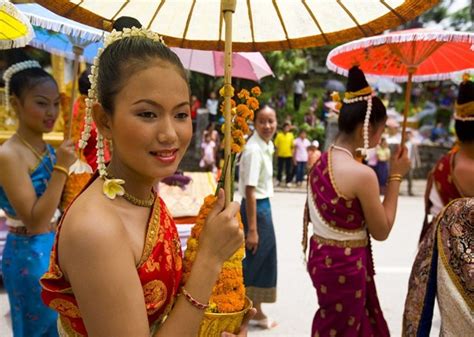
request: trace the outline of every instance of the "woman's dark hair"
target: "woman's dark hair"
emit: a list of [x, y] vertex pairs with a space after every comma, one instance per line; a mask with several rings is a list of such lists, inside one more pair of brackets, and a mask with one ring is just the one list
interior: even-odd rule
[[[455, 128], [456, 134], [460, 142], [467, 143], [474, 142], [474, 121], [464, 121], [455, 119]], [[474, 102], [474, 82], [470, 81], [466, 81], [460, 84], [459, 89], [458, 97], [456, 102], [460, 105], [465, 104], [470, 102]]]
[[13, 75], [10, 81], [10, 93], [21, 99], [23, 99], [25, 93], [32, 89], [41, 83], [48, 81], [53, 81], [56, 85], [56, 82], [54, 78], [42, 68], [30, 68], [21, 71]]
[[[125, 84], [126, 80], [134, 73], [148, 67], [150, 61], [159, 59], [170, 64], [175, 67], [178, 72], [189, 86], [188, 75], [177, 55], [163, 44], [144, 37], [133, 36], [120, 39], [114, 42], [107, 47], [100, 56], [97, 80], [98, 99], [107, 113], [113, 113], [115, 97]], [[132, 18], [118, 18], [114, 27], [117, 31], [126, 28], [136, 27], [138, 21]]]
[[[365, 100], [347, 104], [345, 103], [341, 106], [338, 122], [339, 131], [345, 133], [349, 134], [353, 132], [360, 123], [361, 125], [364, 121], [367, 109], [367, 101]], [[358, 67], [354, 66], [349, 71], [347, 87], [347, 92], [356, 92], [364, 88], [369, 86], [364, 74]], [[381, 100], [377, 97], [372, 97], [372, 111], [369, 120], [370, 126], [377, 126], [386, 120], [386, 109]]]
[[[26, 92], [32, 89], [41, 83], [48, 81], [52, 81], [56, 83], [55, 79], [42, 68], [30, 68], [23, 70], [16, 73], [10, 78], [10, 95], [14, 95], [22, 100]], [[8, 67], [20, 62], [29, 61], [32, 59], [21, 49], [13, 49], [7, 51]]]
[[78, 88], [81, 95], [87, 95], [89, 90], [91, 86], [90, 81], [88, 76], [90, 75], [90, 71], [86, 70], [87, 71], [82, 72], [78, 80]]
[[253, 119], [254, 123], [255, 123], [260, 112], [261, 111], [268, 108], [275, 112], [275, 116], [277, 115], [276, 111], [271, 105], [265, 104], [261, 106], [254, 112], [254, 117]]

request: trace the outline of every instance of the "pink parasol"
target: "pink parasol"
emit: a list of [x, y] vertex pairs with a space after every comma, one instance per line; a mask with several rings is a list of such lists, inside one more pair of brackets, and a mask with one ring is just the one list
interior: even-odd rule
[[329, 69], [343, 75], [347, 76], [349, 69], [354, 65], [358, 65], [368, 77], [384, 77], [399, 82], [407, 82], [402, 138], [403, 144], [409, 106], [412, 81], [418, 82], [449, 79], [457, 75], [461, 72], [474, 71], [474, 33], [420, 29], [399, 31], [370, 38], [365, 38], [344, 44], [336, 48], [329, 53], [326, 64]]
[[[210, 75], [216, 77], [220, 77], [224, 76], [224, 52], [214, 51], [208, 51], [177, 48], [171, 48], [179, 57], [185, 68], [193, 71]], [[258, 81], [262, 78], [268, 76], [273, 76], [273, 72], [261, 53], [257, 52], [234, 52], [232, 55], [233, 68], [232, 66], [232, 77]]]

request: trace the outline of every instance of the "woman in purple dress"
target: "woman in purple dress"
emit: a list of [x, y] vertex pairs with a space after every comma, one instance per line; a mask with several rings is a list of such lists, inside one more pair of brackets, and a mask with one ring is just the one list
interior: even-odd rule
[[370, 245], [370, 235], [377, 240], [386, 240], [394, 223], [400, 184], [410, 165], [406, 150], [400, 150], [392, 159], [384, 202], [379, 200], [379, 186], [375, 172], [369, 167], [360, 163], [356, 158], [366, 156], [368, 148], [379, 144], [386, 118], [386, 110], [379, 98], [375, 97], [360, 68], [354, 67], [350, 69], [347, 90], [339, 118], [339, 134], [336, 140], [314, 165], [309, 177], [303, 244], [305, 251], [308, 243], [308, 223], [312, 222], [313, 234], [310, 240], [310, 252], [307, 266], [318, 296], [319, 308], [314, 317], [311, 336], [380, 337], [389, 336], [389, 330], [380, 307], [373, 278], [374, 270]]

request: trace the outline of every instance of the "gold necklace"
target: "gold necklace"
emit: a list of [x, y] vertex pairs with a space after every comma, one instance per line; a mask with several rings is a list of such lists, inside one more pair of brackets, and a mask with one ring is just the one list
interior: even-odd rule
[[[23, 138], [16, 132], [15, 134], [20, 141], [35, 155], [40, 162], [41, 163], [42, 163], [43, 157], [30, 143]], [[48, 158], [52, 166], [54, 165], [50, 155], [50, 152], [47, 146], [46, 147], [48, 154]], [[46, 165], [43, 165], [49, 173], [52, 173], [51, 169]]]
[[[124, 188], [124, 193], [122, 196], [124, 199], [134, 205], [142, 207], [150, 208], [154, 205], [155, 201], [155, 195], [154, 193], [150, 193], [150, 195], [148, 199], [141, 199], [136, 197], [125, 191], [125, 189]], [[107, 172], [105, 178], [110, 179], [116, 179], [115, 177], [111, 175]]]

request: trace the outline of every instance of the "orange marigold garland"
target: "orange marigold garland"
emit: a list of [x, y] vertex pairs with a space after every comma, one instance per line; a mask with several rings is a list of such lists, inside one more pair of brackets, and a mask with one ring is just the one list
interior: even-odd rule
[[[231, 151], [234, 155], [241, 152], [245, 143], [245, 136], [250, 135], [250, 130], [248, 126], [248, 121], [253, 121], [255, 112], [259, 107], [259, 102], [257, 98], [261, 93], [260, 88], [256, 86], [249, 91], [245, 89], [241, 89], [237, 96], [240, 101], [238, 104], [234, 99], [231, 99], [231, 107], [232, 123], [231, 128], [232, 140]], [[224, 106], [222, 102], [220, 109], [222, 113], [224, 110]], [[219, 92], [223, 96], [223, 88]], [[225, 123], [222, 127], [222, 131], [224, 131]], [[241, 132], [234, 132], [239, 131]]]
[[[78, 164], [78, 162], [76, 162], [69, 168], [70, 174], [65, 184], [61, 200], [61, 209], [65, 210], [74, 199], [82, 190], [92, 176], [92, 171], [87, 167]], [[79, 142], [82, 130], [84, 127], [84, 119], [86, 106], [85, 102], [86, 96], [81, 95], [76, 102], [78, 111], [73, 121], [67, 121], [69, 122], [73, 122], [71, 131], [71, 138], [76, 145]], [[81, 152], [82, 151], [76, 150], [78, 157], [85, 161]]]
[[[243, 284], [242, 261], [244, 253], [244, 245], [228, 260], [224, 264], [212, 292], [209, 302], [210, 306], [207, 310], [211, 312], [226, 313], [238, 312], [244, 308], [245, 300], [245, 289]], [[186, 283], [196, 256], [199, 242], [199, 238], [205, 224], [206, 219], [209, 212], [213, 207], [217, 199], [213, 194], [206, 197], [197, 217], [196, 223], [192, 230], [191, 235], [187, 242], [187, 248], [185, 252], [183, 264], [183, 282]], [[239, 215], [239, 224], [243, 229], [243, 225]]]
[[[244, 243], [230, 259], [225, 262], [214, 287], [209, 302], [210, 305], [207, 311], [217, 313], [231, 313], [240, 311], [244, 309], [245, 301], [245, 288], [243, 282], [242, 261], [244, 257], [245, 249]], [[240, 102], [238, 105], [235, 100], [231, 100], [232, 114], [231, 135], [232, 139], [230, 164], [233, 167], [236, 155], [242, 151], [245, 144], [245, 136], [249, 134], [250, 130], [248, 126], [248, 121], [253, 119], [255, 111], [259, 106], [257, 98], [261, 93], [260, 87], [253, 87], [250, 92], [244, 88], [236, 95]], [[197, 217], [195, 225], [192, 230], [191, 235], [187, 242], [187, 248], [184, 255], [183, 266], [183, 283], [185, 284], [188, 279], [198, 248], [200, 235], [205, 224], [206, 219], [210, 211], [213, 207], [217, 198], [214, 194], [206, 197]], [[238, 219], [240, 227], [244, 228], [241, 219], [239, 212]], [[221, 177], [218, 187], [222, 186], [224, 177]], [[219, 91], [223, 96], [223, 88]], [[223, 105], [221, 105], [221, 111], [223, 111]]]

